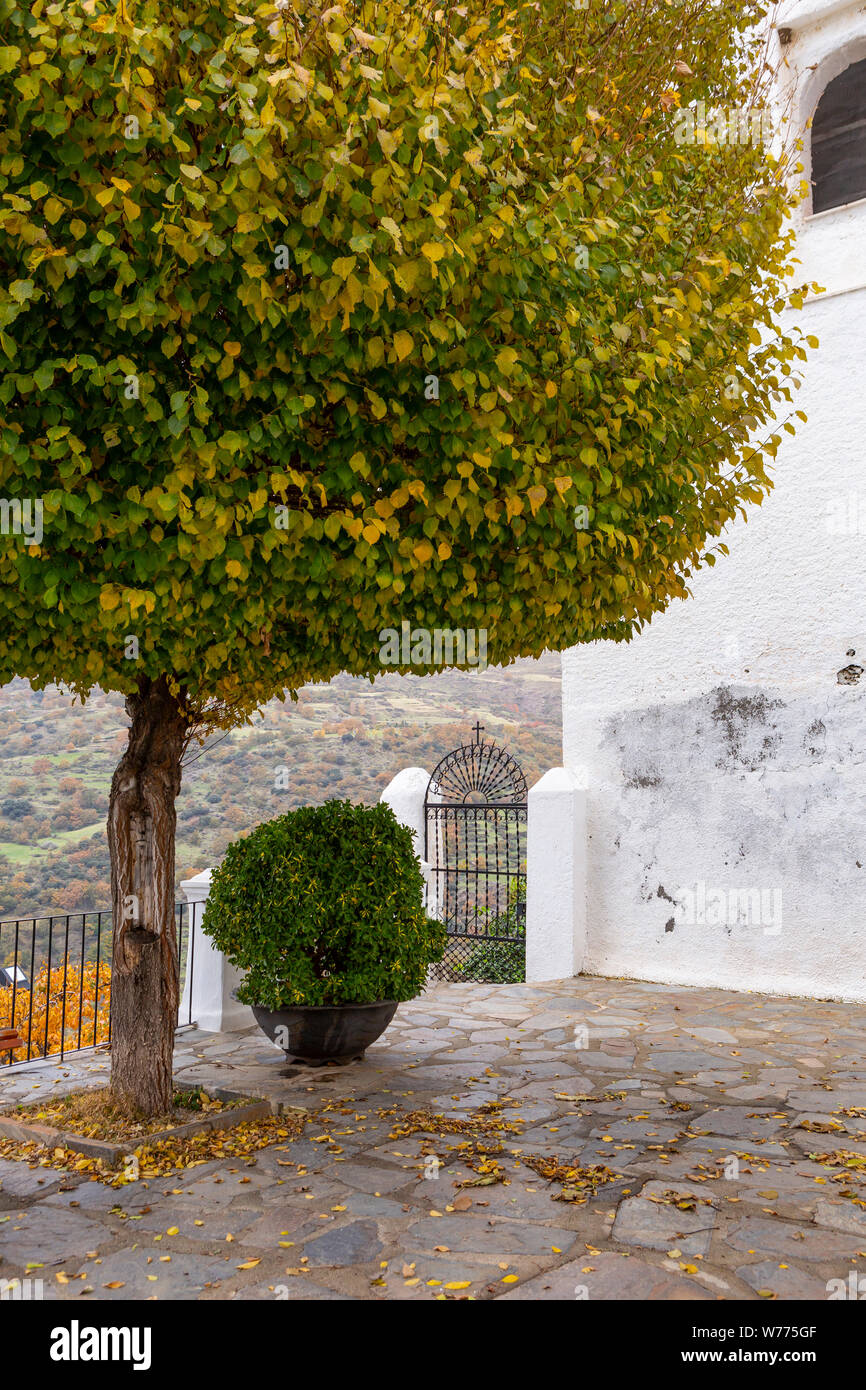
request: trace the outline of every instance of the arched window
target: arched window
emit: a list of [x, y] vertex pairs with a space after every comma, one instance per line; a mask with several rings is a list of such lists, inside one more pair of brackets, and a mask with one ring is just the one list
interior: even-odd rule
[[812, 211], [816, 213], [866, 197], [866, 58], [849, 66], [828, 84], [821, 97], [813, 121], [811, 133], [812, 183], [813, 192]]

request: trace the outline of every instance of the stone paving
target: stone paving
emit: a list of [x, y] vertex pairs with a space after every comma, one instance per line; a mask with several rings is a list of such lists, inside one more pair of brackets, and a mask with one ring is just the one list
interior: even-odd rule
[[[218, 1035], [193, 1030], [178, 1036], [177, 1077], [314, 1111], [303, 1135], [244, 1159], [212, 1161], [168, 1179], [140, 1181], [117, 1190], [74, 1174], [0, 1160], [0, 1278], [39, 1275], [47, 1298], [66, 1299], [522, 1299], [826, 1299], [866, 1278], [866, 1007], [584, 977], [548, 985], [440, 985], [399, 1009], [393, 1024], [360, 1064], [314, 1070], [293, 1067], [259, 1032]], [[26, 1067], [0, 1075], [1, 1104], [107, 1080], [108, 1058], [94, 1053], [71, 1062]], [[439, 1132], [448, 1122], [479, 1113], [503, 1117], [500, 1153], [474, 1158], [464, 1134]], [[580, 1204], [557, 1197], [576, 1189], [552, 1178], [547, 1163], [584, 1170], [599, 1164], [615, 1175]], [[422, 1109], [444, 1117], [434, 1130], [393, 1137], [401, 1115]], [[487, 1180], [498, 1164], [508, 1182]]]

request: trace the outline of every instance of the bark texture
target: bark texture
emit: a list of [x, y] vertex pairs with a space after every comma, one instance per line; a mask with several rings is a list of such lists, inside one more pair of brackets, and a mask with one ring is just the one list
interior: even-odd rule
[[174, 906], [176, 799], [181, 783], [181, 761], [186, 744], [187, 725], [183, 709], [163, 678], [155, 681], [142, 677], [137, 694], [127, 697], [126, 708], [131, 720], [127, 746], [112, 779], [107, 830], [111, 861], [113, 924], [113, 954], [111, 992], [111, 1086], [118, 1095], [147, 1114], [158, 1114], [170, 1108], [172, 1092], [172, 1057], [178, 1006], [179, 978]]

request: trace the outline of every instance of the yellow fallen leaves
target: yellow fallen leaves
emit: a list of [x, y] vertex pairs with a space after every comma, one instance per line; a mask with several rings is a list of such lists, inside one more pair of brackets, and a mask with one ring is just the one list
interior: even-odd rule
[[617, 1174], [604, 1165], [591, 1165], [587, 1167], [560, 1164], [557, 1156], [525, 1155], [520, 1154], [520, 1161], [547, 1180], [561, 1184], [561, 1190], [552, 1200], [582, 1205], [593, 1195], [599, 1187], [616, 1180]]
[[[150, 1179], [197, 1167], [212, 1160], [235, 1157], [248, 1157], [263, 1149], [300, 1136], [313, 1115], [298, 1111], [276, 1117], [246, 1122], [230, 1129], [209, 1131], [183, 1138], [170, 1138], [151, 1145], [144, 1143], [134, 1150], [139, 1178]], [[111, 1187], [120, 1188], [135, 1180], [136, 1164], [125, 1164], [119, 1169], [112, 1169], [101, 1159], [84, 1157], [63, 1146], [50, 1147], [31, 1141], [0, 1139], [0, 1157], [28, 1162], [32, 1167], [52, 1168], [85, 1173]]]

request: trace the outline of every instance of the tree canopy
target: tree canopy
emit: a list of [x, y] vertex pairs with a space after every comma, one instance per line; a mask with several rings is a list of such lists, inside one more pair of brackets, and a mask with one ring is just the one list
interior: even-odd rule
[[0, 537], [1, 676], [127, 691], [167, 673], [197, 706], [213, 701], [243, 714], [275, 693], [338, 672], [375, 673], [382, 627], [486, 628], [491, 662], [602, 637], [626, 638], [676, 596], [736, 511], [766, 493], [780, 401], [789, 401], [800, 335], [778, 327], [792, 239], [783, 224], [793, 196], [784, 162], [758, 142], [680, 141], [675, 118], [685, 104], [754, 108], [758, 5], [734, 0], [573, 5], [563, 0], [408, 5], [398, 0], [284, 0], [244, 9], [168, 0], [0, 0], [0, 486], [7, 497], [42, 500], [42, 543], [15, 534]]

